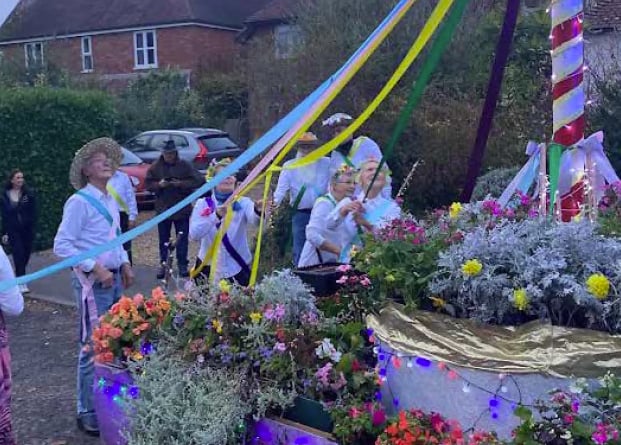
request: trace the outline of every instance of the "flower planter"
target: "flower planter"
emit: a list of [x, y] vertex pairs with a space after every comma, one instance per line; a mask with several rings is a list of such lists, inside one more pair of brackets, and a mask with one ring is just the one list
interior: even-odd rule
[[283, 416], [286, 419], [321, 431], [328, 432], [332, 432], [333, 423], [329, 413], [326, 411], [321, 403], [304, 397], [297, 397], [294, 402], [294, 406], [287, 410]]
[[288, 420], [282, 419], [263, 418], [256, 422], [252, 429], [252, 438], [249, 444], [258, 445], [297, 445], [301, 444], [316, 445], [338, 445], [330, 435], [325, 433]]
[[336, 282], [341, 276], [343, 274], [336, 269], [341, 265], [337, 263], [327, 263], [319, 266], [312, 266], [295, 270], [294, 273], [305, 283], [312, 287], [316, 297], [325, 297], [333, 294], [338, 290], [339, 286]]
[[137, 388], [133, 386], [133, 378], [127, 369], [96, 363], [95, 367], [94, 390], [94, 403], [100, 430], [100, 439], [104, 445], [126, 445], [127, 441], [123, 433], [129, 428], [129, 420], [125, 411], [127, 400], [138, 396]]
[[535, 322], [516, 327], [482, 325], [469, 320], [457, 319], [423, 311], [409, 315], [402, 312], [400, 307], [390, 305], [378, 316], [372, 316], [367, 319], [368, 326], [373, 330], [377, 345], [376, 349], [380, 370], [386, 378], [382, 388], [382, 397], [386, 406], [408, 409], [417, 408], [427, 412], [435, 411], [447, 418], [458, 420], [464, 429], [475, 426], [480, 430], [496, 431], [500, 437], [508, 439], [520, 420], [512, 413], [518, 404], [530, 405], [537, 399], [548, 400], [550, 391], [556, 389], [568, 389], [574, 378], [595, 379], [610, 371], [618, 375], [621, 370], [621, 337], [597, 331], [553, 326]]

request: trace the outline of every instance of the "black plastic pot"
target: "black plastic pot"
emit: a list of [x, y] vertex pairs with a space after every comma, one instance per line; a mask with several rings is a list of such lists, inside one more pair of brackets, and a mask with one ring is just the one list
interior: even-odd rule
[[294, 406], [287, 410], [283, 416], [284, 418], [301, 424], [321, 431], [331, 433], [333, 427], [333, 423], [330, 414], [326, 411], [321, 403], [314, 400], [302, 397], [297, 397], [294, 402]]
[[315, 297], [325, 297], [333, 294], [338, 290], [339, 286], [336, 282], [343, 274], [336, 269], [342, 264], [336, 263], [327, 263], [322, 265], [312, 266], [295, 270], [294, 273], [304, 282], [313, 288]]

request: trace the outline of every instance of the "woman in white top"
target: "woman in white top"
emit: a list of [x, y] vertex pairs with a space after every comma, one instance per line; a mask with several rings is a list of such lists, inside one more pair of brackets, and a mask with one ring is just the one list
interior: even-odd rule
[[[0, 443], [7, 444], [15, 444], [15, 440], [12, 432], [10, 403], [11, 399], [11, 362], [6, 327], [4, 319], [4, 314], [15, 316], [20, 314], [23, 310], [24, 303], [22, 294], [20, 292], [18, 286], [14, 286], [9, 289], [4, 291], [0, 291], [0, 381]], [[0, 282], [6, 282], [15, 278], [13, 270], [4, 250], [0, 247]]]
[[307, 267], [327, 263], [333, 263], [338, 261], [343, 249], [351, 243], [356, 234], [356, 227], [350, 214], [363, 209], [359, 202], [348, 200], [347, 205], [337, 206], [339, 202], [352, 195], [355, 189], [354, 170], [344, 165], [331, 177], [329, 193], [317, 199], [312, 210], [309, 223], [306, 228], [306, 239], [297, 268]]
[[[368, 231], [372, 231], [376, 229], [381, 229], [393, 220], [401, 217], [401, 210], [398, 204], [391, 198], [387, 198], [382, 195], [382, 191], [386, 184], [389, 172], [387, 168], [383, 166], [369, 190], [369, 186], [379, 165], [379, 161], [375, 159], [368, 159], [361, 164], [359, 176], [359, 182], [362, 189], [358, 197], [364, 208], [364, 213], [355, 213], [354, 218], [355, 222], [361, 227]], [[364, 200], [368, 189], [368, 194]]]
[[[242, 197], [232, 204], [233, 216], [231, 222], [219, 248], [215, 274], [215, 282], [226, 279], [244, 286], [248, 285], [250, 276], [250, 265], [252, 258], [247, 239], [247, 225], [257, 226], [260, 220], [260, 206], [248, 198]], [[190, 239], [201, 242], [195, 269], [199, 272], [195, 279], [200, 285], [209, 281], [211, 258], [205, 258], [210, 252], [219, 228], [224, 221], [226, 210], [223, 204], [231, 195], [235, 189], [237, 181], [234, 174], [221, 181], [210, 195], [197, 201], [193, 209], [190, 219], [189, 231]], [[213, 176], [232, 161], [228, 158], [212, 164], [208, 175]], [[199, 267], [205, 262], [204, 267]]]

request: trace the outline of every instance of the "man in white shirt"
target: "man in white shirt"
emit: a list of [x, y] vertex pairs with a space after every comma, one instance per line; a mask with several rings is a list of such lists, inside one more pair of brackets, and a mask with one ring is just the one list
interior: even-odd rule
[[[120, 228], [118, 208], [114, 198], [107, 192], [107, 183], [118, 167], [122, 156], [120, 146], [114, 141], [108, 138], [99, 138], [88, 143], [76, 153], [70, 169], [70, 182], [77, 192], [68, 199], [64, 206], [63, 217], [54, 241], [54, 253], [61, 258], [68, 258], [81, 254], [95, 247], [106, 243], [120, 235]], [[72, 277], [72, 284], [77, 301], [80, 318], [80, 338], [78, 363], [77, 418], [79, 428], [91, 435], [99, 435], [99, 430], [94, 409], [92, 391], [94, 374], [94, 357], [91, 339], [92, 327], [98, 323], [98, 317], [104, 314], [120, 297], [123, 290], [132, 285], [134, 277], [127, 253], [121, 245], [102, 253], [97, 257], [85, 259], [73, 268]]]
[[[330, 175], [330, 160], [326, 156], [310, 165], [292, 170], [283, 169], [280, 175], [274, 195], [274, 205], [279, 205], [288, 193], [293, 212], [292, 223], [292, 230], [293, 246], [292, 251], [294, 265], [297, 265], [306, 239], [306, 229], [315, 200], [327, 192]], [[308, 132], [303, 134], [297, 144], [297, 159], [306, 155], [318, 146], [318, 139], [313, 133]], [[286, 167], [295, 160], [289, 160], [282, 166]]]
[[[121, 231], [124, 233], [135, 227], [136, 220], [138, 212], [135, 190], [129, 175], [120, 170], [117, 170], [108, 182], [107, 187], [108, 192], [114, 199], [118, 206], [119, 211]], [[127, 253], [130, 263], [133, 264], [131, 246], [131, 241], [127, 241], [123, 246]]]
[[[359, 136], [354, 138], [353, 135], [331, 152], [331, 160], [330, 171], [333, 175], [341, 165], [345, 164], [357, 170], [359, 170], [363, 162], [369, 159], [381, 160], [383, 155], [378, 144], [372, 138], [365, 136]], [[353, 119], [350, 115], [343, 113], [335, 113], [327, 119], [322, 122], [323, 127], [328, 127], [331, 131], [331, 137], [335, 137], [342, 132], [349, 126]], [[382, 191], [382, 196], [388, 199], [391, 198], [392, 189], [390, 179]], [[355, 192], [359, 193], [362, 190], [358, 186]]]

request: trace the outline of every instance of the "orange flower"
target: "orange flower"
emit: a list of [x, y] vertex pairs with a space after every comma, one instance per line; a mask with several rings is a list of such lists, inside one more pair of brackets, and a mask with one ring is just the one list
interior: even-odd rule
[[140, 336], [141, 332], [142, 331], [138, 328], [134, 328], [133, 330], [132, 328], [132, 333], [136, 336]]
[[140, 324], [139, 328], [141, 331], [145, 331], [149, 329], [150, 328], [150, 324], [146, 322]]
[[163, 299], [165, 298], [165, 294], [161, 287], [157, 286], [159, 287], [157, 287], [153, 289], [151, 294], [152, 298], [156, 300]]
[[123, 334], [123, 333], [122, 329], [115, 327], [111, 329], [110, 330], [109, 334], [113, 339], [117, 339], [120, 338]]
[[169, 311], [170, 307], [171, 306], [169, 301], [164, 299], [165, 300], [160, 300], [158, 305], [161, 310], [165, 312]]
[[131, 310], [133, 305], [133, 301], [129, 298], [124, 296], [123, 295], [118, 302], [121, 311], [129, 311]]
[[109, 311], [112, 315], [118, 315], [120, 310], [120, 307], [118, 303], [114, 303], [116, 304], [113, 304]]

